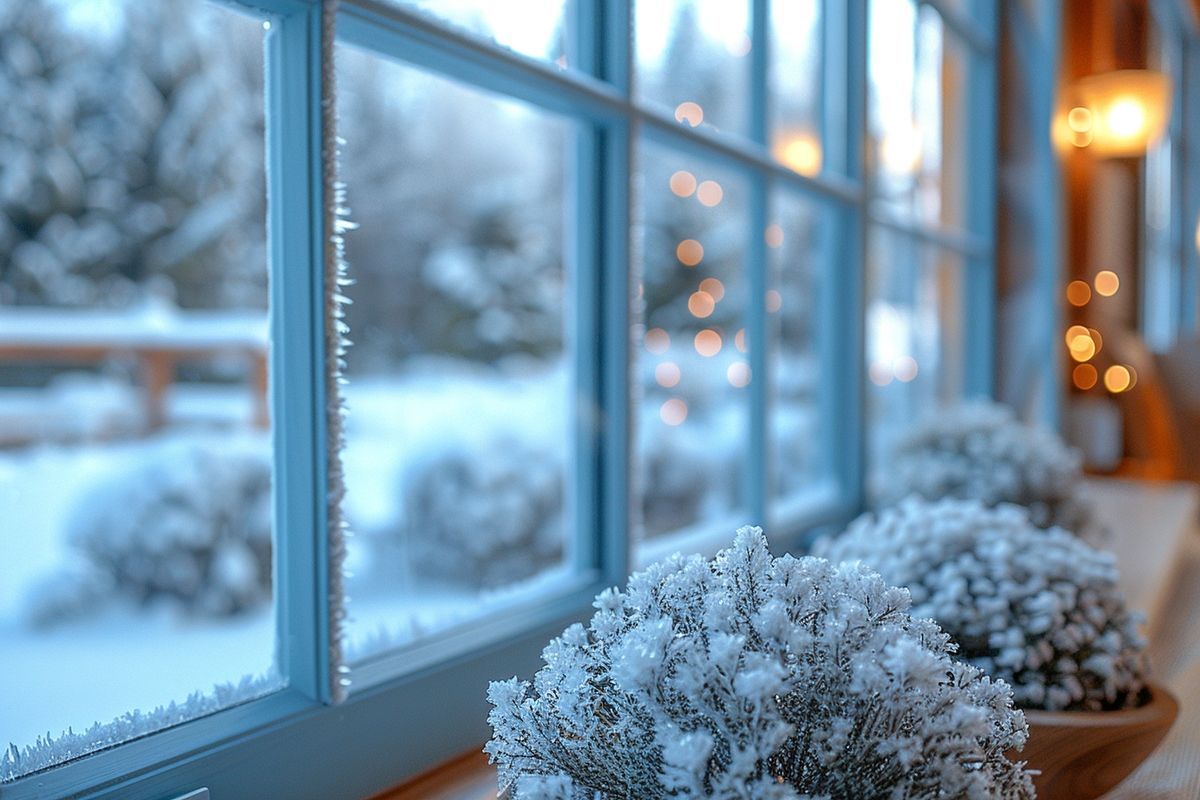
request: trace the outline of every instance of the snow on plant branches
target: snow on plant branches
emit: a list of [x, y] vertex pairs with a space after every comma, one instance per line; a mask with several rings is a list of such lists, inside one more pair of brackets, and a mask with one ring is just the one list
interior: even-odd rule
[[882, 492], [885, 506], [914, 493], [931, 500], [946, 497], [977, 499], [990, 507], [1005, 501], [1026, 507], [1034, 524], [1044, 528], [1055, 524], [1093, 542], [1104, 535], [1089, 517], [1087, 505], [1082, 501], [1080, 485], [1082, 474], [1080, 456], [1051, 431], [1022, 424], [1008, 407], [984, 401], [974, 401], [942, 410], [919, 424], [898, 442], [888, 466], [888, 475]]
[[959, 657], [990, 674], [1011, 684], [1018, 706], [1054, 710], [1098, 710], [1118, 708], [1135, 702], [1144, 684], [1142, 648], [1136, 617], [1128, 612], [1116, 583], [1117, 572], [1113, 555], [1098, 550], [1060, 528], [1041, 529], [1031, 523], [1025, 509], [1007, 503], [990, 509], [973, 500], [926, 501], [915, 497], [875, 515], [867, 514], [855, 521], [841, 537], [817, 543], [816, 553], [835, 561], [859, 561], [880, 572], [885, 580], [909, 587], [913, 614], [933, 618], [959, 646]]
[[1005, 751], [1024, 745], [1027, 729], [1006, 685], [950, 658], [948, 638], [933, 622], [910, 617], [908, 591], [888, 585], [876, 574], [858, 566], [836, 566], [818, 558], [771, 557], [761, 530], [747, 527], [713, 561], [677, 555], [632, 576], [624, 593], [611, 588], [597, 597], [591, 623], [571, 626], [543, 650], [544, 665], [530, 682], [513, 679], [490, 684], [492, 739], [484, 749], [498, 766], [503, 797], [572, 800], [652, 800], [665, 797], [782, 799], [787, 798], [1031, 798], [1034, 790], [1024, 769], [1005, 758]]

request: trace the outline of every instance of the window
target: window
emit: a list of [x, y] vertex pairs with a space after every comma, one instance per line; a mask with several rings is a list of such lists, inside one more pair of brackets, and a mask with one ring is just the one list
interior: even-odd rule
[[[270, 266], [221, 286], [262, 318], [269, 294], [269, 395], [226, 356], [179, 372], [178, 388], [222, 380], [222, 392], [269, 397], [274, 582], [257, 629], [236, 634], [275, 647], [266, 682], [136, 740], [12, 781], [4, 797], [55, 796], [86, 790], [121, 798], [159, 798], [206, 785], [219, 796], [368, 796], [486, 739], [486, 680], [530, 671], [546, 638], [587, 613], [596, 591], [621, 581], [633, 566], [674, 550], [715, 550], [740, 523], [767, 524], [777, 545], [800, 549], [810, 530], [843, 522], [864, 505], [865, 473], [922, 399], [989, 390], [994, 10], [983, 3], [850, 2], [531, 2], [527, 26], [493, 3], [342, 0], [335, 17], [314, 0], [228, 0], [210, 11], [246, 21], [265, 42], [265, 72], [248, 64], [239, 76], [264, 79], [266, 168], [253, 185], [268, 184], [266, 259], [224, 255], [229, 264]], [[327, 295], [344, 290], [352, 347], [345, 356], [346, 446], [338, 463], [327, 418]], [[331, 287], [326, 240], [345, 229], [322, 210], [342, 197], [325, 195], [327, 97], [337, 113], [346, 206], [358, 229], [344, 233], [353, 286]], [[337, 706], [337, 539], [328, 535], [327, 479], [344, 466], [348, 608], [343, 648], [350, 690]], [[198, 655], [159, 642], [163, 654], [202, 666], [202, 681], [240, 678], [239, 647], [213, 638]], [[232, 107], [241, 125], [263, 117], [249, 94]], [[112, 713], [170, 700], [130, 695]], [[248, 53], [258, 47], [228, 35], [211, 45]], [[173, 0], [172, 13], [188, 20], [201, 0]], [[337, 72], [336, 101], [321, 93], [329, 72]], [[237, 162], [239, 187], [251, 185], [249, 162]], [[881, 70], [899, 58], [912, 69]]]

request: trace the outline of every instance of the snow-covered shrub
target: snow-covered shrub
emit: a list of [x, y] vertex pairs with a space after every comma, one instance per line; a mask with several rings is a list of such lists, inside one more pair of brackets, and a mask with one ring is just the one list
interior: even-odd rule
[[1034, 790], [1022, 766], [1006, 760], [1005, 751], [1023, 746], [1027, 729], [1006, 685], [949, 658], [953, 646], [933, 622], [910, 617], [908, 592], [857, 566], [838, 566], [816, 558], [771, 557], [761, 530], [743, 527], [732, 545], [711, 561], [678, 555], [632, 576], [624, 593], [610, 588], [596, 599], [597, 612], [586, 627], [573, 624], [543, 650], [544, 665], [530, 683], [514, 679], [490, 684], [492, 739], [485, 749], [497, 765], [505, 797], [574, 800], [653, 800], [666, 797], [775, 798], [1032, 798]]
[[859, 561], [880, 572], [885, 580], [908, 587], [912, 600], [912, 614], [933, 618], [959, 646], [959, 657], [1011, 685], [1018, 705], [1030, 708], [1085, 710], [1113, 709], [1136, 703], [1144, 683], [1141, 639], [1137, 631], [1137, 617], [1127, 610], [1117, 583], [1115, 558], [1059, 528], [1042, 529], [1032, 524], [1025, 509], [1007, 503], [990, 509], [976, 501], [947, 499], [932, 502], [913, 497], [892, 508], [859, 518], [839, 538], [818, 542], [815, 553], [835, 561]]
[[1081, 491], [1081, 456], [1051, 431], [1021, 423], [1007, 406], [983, 401], [975, 401], [940, 410], [900, 439], [887, 465], [887, 473], [881, 493], [885, 506], [914, 493], [931, 500], [947, 497], [977, 499], [990, 507], [1006, 501], [1028, 508], [1031, 521], [1040, 527], [1059, 526], [1093, 542], [1105, 535], [1091, 517]]
[[404, 531], [415, 568], [422, 573], [479, 587], [499, 586], [533, 576], [562, 559], [564, 537], [563, 464], [553, 450], [510, 437], [497, 437], [482, 445], [451, 444], [412, 465], [403, 474]]
[[271, 601], [271, 469], [268, 451], [258, 447], [239, 447], [235, 442], [178, 442], [161, 449], [96, 485], [83, 497], [71, 517], [68, 537], [93, 566], [109, 576], [117, 594], [139, 603], [174, 602], [193, 615], [227, 616]]

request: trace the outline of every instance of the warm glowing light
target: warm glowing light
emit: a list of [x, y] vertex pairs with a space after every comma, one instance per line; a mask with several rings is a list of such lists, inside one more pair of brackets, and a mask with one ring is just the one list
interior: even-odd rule
[[1067, 117], [1067, 122], [1072, 131], [1078, 133], [1082, 133], [1090, 131], [1092, 124], [1092, 111], [1086, 107], [1080, 106], [1076, 106], [1069, 111]]
[[683, 400], [676, 398], [671, 398], [664, 402], [660, 409], [660, 417], [665, 424], [672, 426], [678, 426], [684, 422], [688, 413], [688, 408], [686, 404]]
[[1127, 138], [1137, 136], [1147, 124], [1147, 114], [1145, 109], [1135, 97], [1123, 97], [1112, 104], [1108, 110], [1106, 120], [1109, 131], [1118, 137]]
[[[1171, 83], [1167, 75], [1149, 70], [1120, 70], [1088, 76], [1069, 88], [1069, 95], [1076, 98], [1077, 104], [1067, 115], [1067, 124], [1076, 136], [1090, 136], [1087, 142], [1074, 141], [1079, 146], [1087, 146], [1090, 152], [1100, 157], [1125, 157], [1143, 155], [1151, 143], [1160, 137], [1168, 125], [1171, 108]], [[1087, 114], [1076, 114], [1083, 109]]]
[[713, 300], [718, 302], [724, 298], [725, 290], [722, 282], [716, 278], [710, 277], [702, 280], [699, 285], [700, 290], [706, 292], [712, 296]]
[[677, 259], [683, 264], [690, 267], [694, 267], [702, 261], [704, 254], [704, 248], [699, 242], [693, 239], [685, 239], [678, 244], [676, 250]]
[[1091, 339], [1094, 344], [1096, 353], [1098, 353], [1102, 350], [1103, 344], [1103, 340], [1101, 334], [1095, 329], [1089, 327], [1088, 331]]
[[1098, 378], [1098, 373], [1096, 369], [1092, 364], [1077, 364], [1072, 372], [1072, 377], [1074, 385], [1081, 390], [1088, 390], [1096, 385]]
[[661, 328], [652, 328], [646, 332], [644, 339], [644, 345], [649, 352], [656, 354], [661, 354], [666, 352], [670, 346], [670, 337], [668, 333]]
[[[784, 236], [782, 227], [778, 224], [771, 224], [766, 228], [764, 236], [767, 245], [772, 248], [777, 248], [783, 245]], [[1197, 246], [1200, 250], [1200, 222], [1198, 222], [1197, 235]]]
[[1066, 295], [1069, 303], [1074, 306], [1081, 307], [1085, 305], [1090, 301], [1092, 292], [1090, 287], [1085, 281], [1079, 280], [1073, 280], [1067, 285]]
[[868, 373], [869, 379], [875, 384], [879, 386], [885, 386], [891, 383], [894, 376], [891, 366], [881, 361], [876, 361], [869, 366]]
[[1107, 390], [1112, 393], [1119, 393], [1125, 391], [1130, 388], [1132, 382], [1131, 373], [1127, 367], [1120, 365], [1113, 365], [1106, 369], [1104, 375], [1104, 385]]
[[696, 318], [705, 318], [709, 316], [713, 313], [715, 306], [715, 301], [712, 295], [705, 291], [696, 291], [690, 296], [688, 302], [688, 309]]
[[671, 175], [669, 182], [671, 191], [676, 195], [680, 197], [688, 197], [696, 191], [697, 183], [695, 176], [691, 173], [686, 171], [677, 171]]
[[906, 383], [912, 381], [918, 375], [918, 364], [915, 359], [910, 356], [904, 356], [893, 361], [892, 371], [896, 379]]
[[1115, 273], [1109, 270], [1104, 270], [1097, 273], [1093, 281], [1096, 293], [1102, 296], [1108, 297], [1116, 294], [1119, 288], [1120, 283], [1119, 278]]
[[921, 162], [922, 142], [920, 130], [914, 124], [903, 128], [898, 128], [885, 134], [880, 143], [880, 161], [885, 170], [894, 174], [910, 174], [916, 172]]
[[673, 362], [666, 361], [657, 365], [655, 371], [655, 378], [657, 383], [664, 388], [670, 388], [676, 386], [679, 382], [681, 378], [681, 369]]
[[717, 355], [722, 348], [723, 344], [722, 338], [717, 331], [710, 329], [706, 329], [697, 333], [694, 338], [694, 346], [696, 350], [701, 356], [710, 357]]
[[817, 136], [807, 131], [777, 136], [772, 149], [775, 159], [799, 174], [810, 176], [819, 174], [822, 166], [822, 149]]
[[727, 41], [725, 45], [727, 51], [731, 56], [738, 57], [744, 57], [749, 53], [752, 47], [752, 42], [750, 36], [743, 33], [740, 37], [736, 37]]
[[1071, 356], [1075, 361], [1082, 362], [1087, 361], [1095, 355], [1096, 349], [1094, 342], [1089, 334], [1084, 334], [1075, 337], [1069, 344], [1069, 348]]
[[782, 305], [782, 298], [780, 292], [774, 289], [766, 291], [765, 304], [767, 311], [773, 313], [779, 311]]
[[718, 205], [721, 201], [723, 197], [723, 190], [718, 182], [710, 180], [706, 180], [699, 184], [696, 193], [697, 198], [701, 204], [708, 207], [712, 207]]
[[694, 102], [686, 101], [678, 105], [675, 111], [675, 117], [678, 122], [686, 123], [692, 127], [698, 127], [703, 121], [704, 114], [701, 106]]
[[1130, 378], [1128, 389], [1133, 389], [1136, 385], [1138, 380], [1136, 371], [1132, 365], [1126, 365], [1126, 369], [1128, 370]]
[[743, 388], [749, 384], [751, 376], [751, 370], [748, 364], [742, 361], [736, 361], [727, 367], [727, 378], [730, 384], [736, 388]]
[[1072, 325], [1067, 330], [1064, 339], [1069, 348], [1075, 339], [1080, 336], [1090, 336], [1089, 329], [1081, 325]]
[[746, 335], [745, 328], [738, 330], [734, 338], [734, 343], [737, 350], [744, 353], [747, 352]]

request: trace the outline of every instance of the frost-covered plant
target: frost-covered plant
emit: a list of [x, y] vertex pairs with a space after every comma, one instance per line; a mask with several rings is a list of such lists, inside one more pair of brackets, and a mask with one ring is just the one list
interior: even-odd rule
[[414, 464], [402, 477], [405, 527], [414, 565], [425, 573], [479, 587], [499, 586], [533, 576], [563, 558], [563, 465], [553, 451], [512, 437], [500, 437], [481, 447], [449, 446]]
[[698, 556], [675, 556], [631, 577], [626, 591], [607, 590], [595, 600], [597, 611], [587, 627], [573, 624], [543, 650], [544, 665], [529, 684], [514, 678], [490, 685], [492, 739], [484, 749], [499, 766], [500, 786], [506, 797], [574, 800], [653, 800], [667, 797], [773, 799], [792, 798], [1031, 798], [1034, 791], [1022, 766], [1008, 761], [1005, 751], [1023, 746], [1027, 729], [1006, 685], [948, 657], [953, 645], [933, 622], [910, 617], [908, 593], [865, 569], [812, 558], [771, 557], [760, 529], [742, 528], [731, 547], [709, 562]]
[[913, 497], [892, 508], [859, 518], [837, 539], [819, 541], [814, 552], [835, 561], [859, 561], [880, 572], [885, 580], [909, 587], [913, 614], [933, 618], [959, 646], [959, 657], [1012, 686], [1018, 706], [1054, 710], [1105, 710], [1135, 704], [1144, 683], [1142, 649], [1144, 644], [1137, 631], [1137, 617], [1127, 610], [1117, 584], [1115, 558], [1059, 528], [1042, 529], [1032, 524], [1025, 509], [1007, 503], [990, 509], [973, 500], [927, 501]]
[[942, 409], [901, 438], [887, 464], [887, 473], [881, 493], [884, 506], [914, 493], [931, 500], [947, 497], [977, 499], [990, 507], [1006, 501], [1028, 508], [1031, 520], [1040, 527], [1059, 526], [1093, 542], [1104, 535], [1091, 516], [1081, 493], [1081, 456], [1051, 431], [1021, 423], [1007, 406], [984, 401], [974, 401]]
[[[271, 598], [271, 471], [269, 454], [259, 446], [243, 447], [234, 442], [183, 442], [162, 449], [96, 485], [82, 498], [70, 517], [69, 540], [83, 555], [93, 579], [99, 574], [115, 594], [140, 604], [167, 602], [198, 616], [226, 616], [267, 603]], [[70, 610], [72, 603], [68, 598], [46, 599]], [[52, 621], [51, 606], [42, 606], [42, 621]]]

